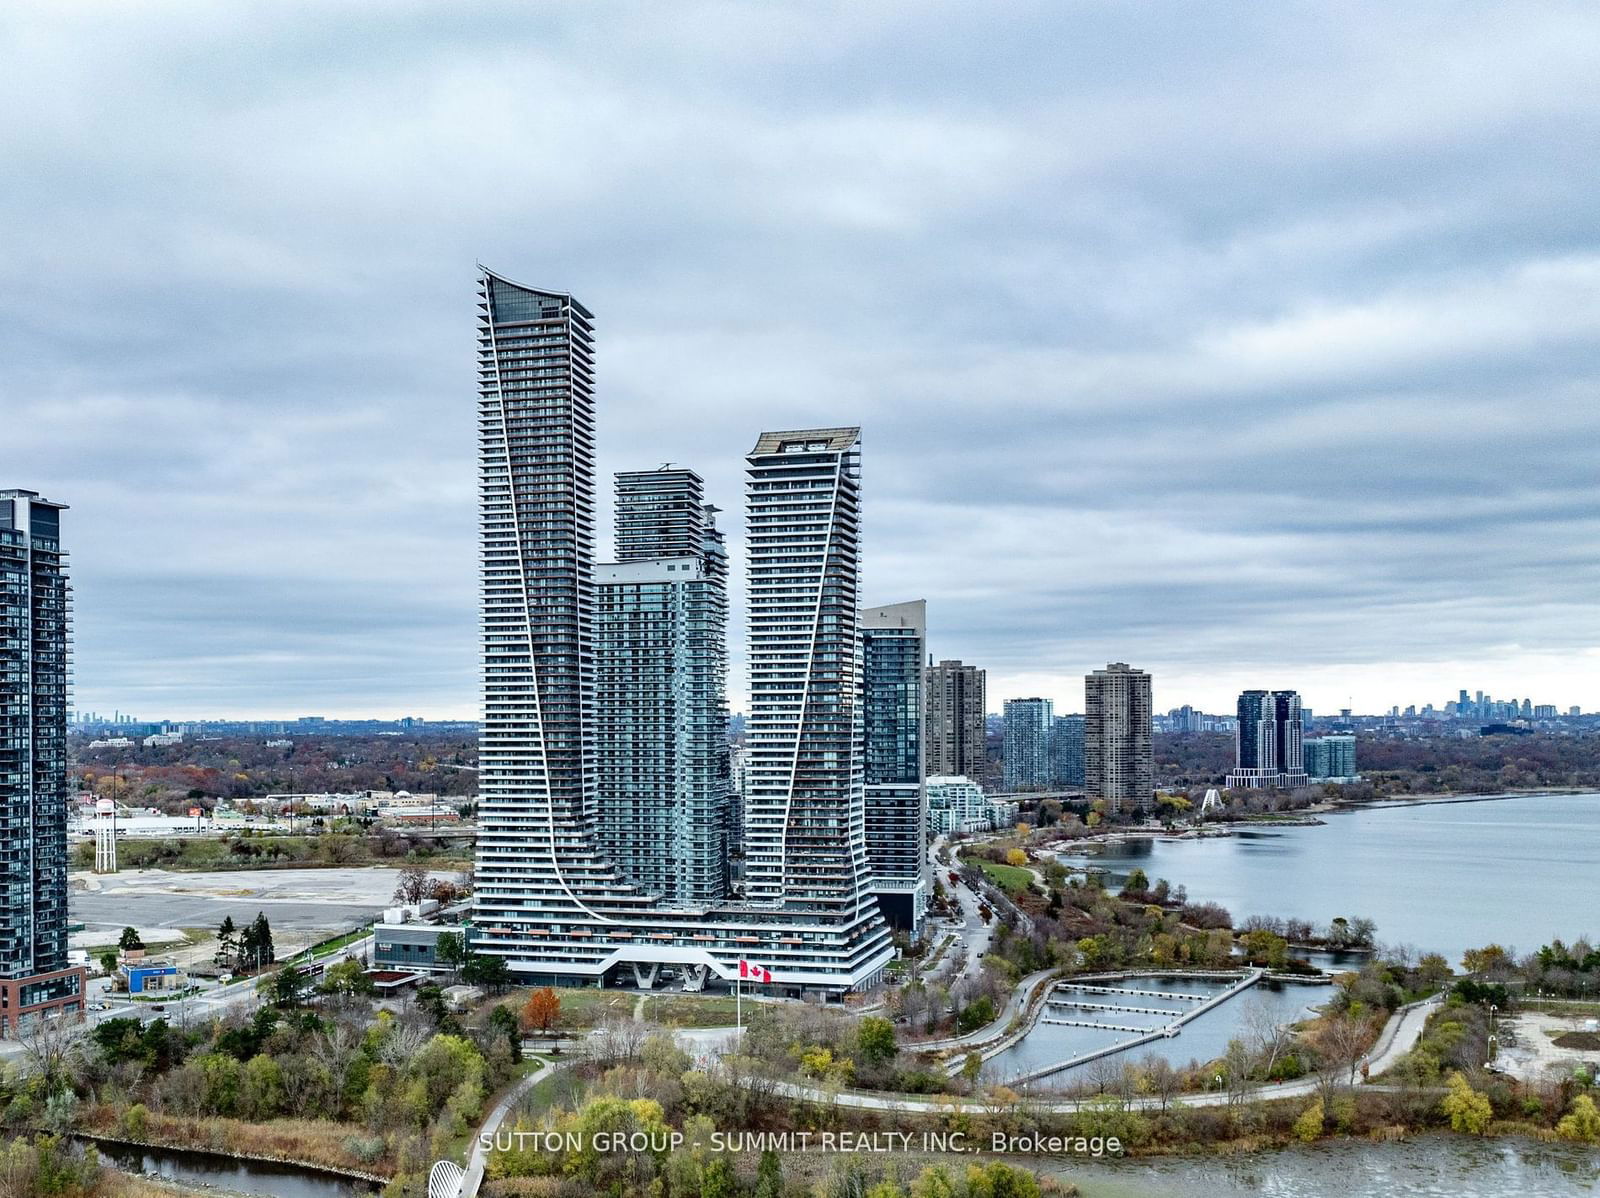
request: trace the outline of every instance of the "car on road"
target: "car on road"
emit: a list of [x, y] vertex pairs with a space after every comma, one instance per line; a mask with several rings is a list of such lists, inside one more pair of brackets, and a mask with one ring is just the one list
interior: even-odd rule
[[150, 1008], [151, 1011], [157, 1013], [164, 1012], [166, 1008], [164, 1004], [153, 1004]]

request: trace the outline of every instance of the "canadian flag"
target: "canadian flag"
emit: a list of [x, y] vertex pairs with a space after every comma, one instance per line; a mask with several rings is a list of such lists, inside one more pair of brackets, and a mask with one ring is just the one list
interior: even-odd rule
[[771, 971], [757, 964], [741, 959], [739, 963], [739, 978], [764, 983], [769, 983], [774, 979]]

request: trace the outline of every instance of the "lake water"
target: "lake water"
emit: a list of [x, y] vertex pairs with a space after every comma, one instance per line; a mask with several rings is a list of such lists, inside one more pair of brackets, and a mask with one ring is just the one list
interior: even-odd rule
[[[1464, 949], [1495, 942], [1527, 953], [1557, 937], [1570, 941], [1584, 934], [1600, 941], [1600, 794], [1462, 800], [1370, 807], [1329, 814], [1322, 826], [1259, 826], [1230, 836], [1203, 839], [1143, 838], [1107, 845], [1093, 858], [1118, 882], [1134, 868], [1186, 887], [1191, 901], [1218, 901], [1239, 921], [1253, 914], [1306, 918], [1323, 926], [1336, 916], [1373, 918], [1381, 942], [1443, 952], [1457, 965]], [[1068, 853], [1066, 864], [1082, 864], [1085, 858]]]
[[1229, 1158], [1161, 1158], [1051, 1167], [1036, 1161], [1033, 1166], [1077, 1183], [1085, 1198], [1323, 1198], [1395, 1198], [1569, 1198], [1595, 1194], [1600, 1185], [1600, 1152], [1577, 1145], [1504, 1138], [1483, 1138], [1438, 1134], [1401, 1142], [1380, 1144], [1350, 1139]]

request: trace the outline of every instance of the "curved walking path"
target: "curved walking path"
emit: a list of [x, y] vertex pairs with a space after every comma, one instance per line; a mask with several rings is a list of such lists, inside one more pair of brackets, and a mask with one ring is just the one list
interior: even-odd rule
[[475, 1198], [484, 1178], [487, 1156], [484, 1146], [485, 1142], [492, 1142], [492, 1138], [523, 1094], [554, 1071], [558, 1066], [546, 1060], [533, 1072], [522, 1079], [505, 1094], [481, 1124], [474, 1139], [467, 1169], [463, 1176], [459, 1198]]
[[[797, 1083], [779, 1081], [774, 1083], [776, 1092], [792, 1098], [840, 1106], [874, 1110], [935, 1113], [949, 1109], [950, 1096], [924, 1097], [908, 1095], [890, 1095], [844, 1090], [826, 1090]], [[1413, 1047], [1421, 1035], [1427, 1018], [1443, 1001], [1437, 997], [1397, 1009], [1382, 1031], [1367, 1061], [1370, 1074], [1377, 1075], [1394, 1066]], [[1245, 1100], [1295, 1097], [1316, 1094], [1323, 1080], [1316, 1074], [1290, 1082], [1251, 1087], [1244, 1095]], [[1175, 1101], [1146, 1096], [1125, 1100], [1129, 1109], [1157, 1109], [1174, 1101], [1193, 1106], [1224, 1105], [1238, 1098], [1225, 1092], [1180, 1095]], [[1103, 1096], [1084, 1098], [1040, 1099], [1032, 1096], [1025, 1101], [1030, 1109], [1051, 1113], [1074, 1113]]]
[[1050, 968], [1025, 976], [1015, 987], [1005, 1006], [995, 1020], [971, 1032], [959, 1036], [930, 1041], [908, 1042], [902, 1045], [905, 1050], [917, 1052], [930, 1052], [977, 1047], [1004, 1035], [1012, 1019], [1028, 1008], [1041, 986], [1058, 975], [1060, 969]]

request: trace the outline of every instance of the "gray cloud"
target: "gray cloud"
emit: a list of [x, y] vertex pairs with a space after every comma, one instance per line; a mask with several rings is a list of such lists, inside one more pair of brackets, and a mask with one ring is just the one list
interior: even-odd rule
[[742, 455], [761, 428], [857, 421], [866, 427], [868, 593], [875, 601], [927, 596], [936, 652], [989, 664], [994, 697], [1041, 690], [1076, 708], [1082, 671], [1115, 656], [1154, 670], [1160, 703], [1223, 705], [1241, 681], [1302, 685], [1314, 707], [1439, 699], [1463, 685], [1597, 706], [1600, 253], [1592, 197], [1598, 15], [1586, 4], [1395, 11], [1393, 6], [1173, 6], [885, 4], [345, 8], [167, 3], [123, 9], [38, 3], [0, 13], [0, 485], [30, 485], [72, 505], [80, 705], [163, 714], [474, 710], [472, 262], [578, 294], [599, 313], [602, 470], [672, 459], [700, 467], [738, 535]]

